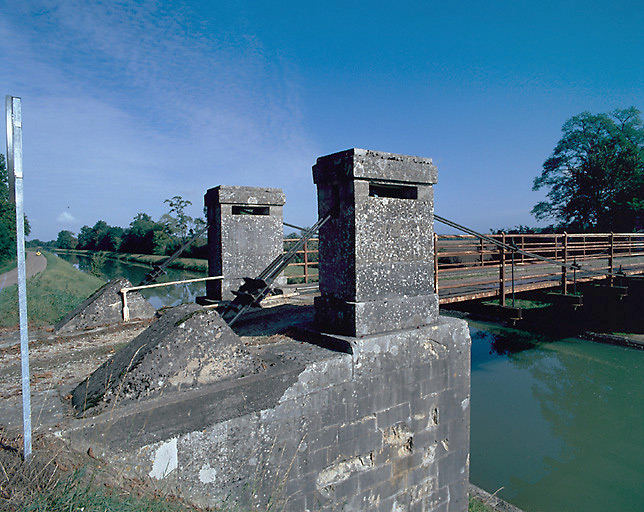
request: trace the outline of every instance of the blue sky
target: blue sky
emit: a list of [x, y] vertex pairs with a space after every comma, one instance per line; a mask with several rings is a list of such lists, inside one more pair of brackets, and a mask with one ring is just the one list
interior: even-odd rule
[[163, 200], [179, 194], [193, 202], [192, 215], [200, 215], [205, 191], [218, 184], [282, 187], [286, 194], [285, 221], [309, 226], [316, 218], [316, 198], [310, 170], [317, 157], [352, 147], [431, 157], [438, 166], [439, 180], [435, 188], [436, 212], [478, 230], [536, 223], [529, 212], [544, 194], [531, 191], [532, 182], [559, 138], [562, 123], [582, 111], [605, 112], [633, 105], [644, 110], [644, 3], [632, 1], [448, 2], [157, 1], [0, 0], [0, 92], [22, 97], [26, 211], [32, 225], [32, 238], [53, 239], [61, 228], [76, 231], [101, 219], [126, 227], [140, 210], [157, 218], [167, 210]]

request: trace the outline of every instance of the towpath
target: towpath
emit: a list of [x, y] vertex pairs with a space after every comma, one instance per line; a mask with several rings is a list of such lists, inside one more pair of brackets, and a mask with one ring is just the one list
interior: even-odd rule
[[[47, 265], [47, 259], [42, 255], [38, 255], [34, 252], [29, 251], [26, 255], [25, 267], [26, 271], [26, 277], [29, 278], [46, 269]], [[17, 284], [18, 280], [18, 272], [16, 268], [0, 275], [0, 290], [1, 290], [9, 286]]]

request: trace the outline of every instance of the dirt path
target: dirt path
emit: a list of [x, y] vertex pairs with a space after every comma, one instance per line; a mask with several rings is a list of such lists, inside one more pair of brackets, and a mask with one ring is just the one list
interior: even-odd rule
[[[46, 269], [47, 261], [43, 255], [38, 255], [34, 252], [29, 251], [26, 255], [25, 267], [27, 279]], [[0, 289], [17, 284], [18, 280], [18, 273], [17, 268], [0, 275]]]
[[[44, 423], [49, 426], [63, 420], [67, 416], [69, 405], [63, 398], [84, 378], [106, 361], [119, 348], [147, 328], [149, 321], [134, 324], [98, 329], [66, 336], [58, 336], [49, 329], [45, 329], [33, 332], [34, 338], [29, 341], [30, 376], [33, 428], [38, 431]], [[0, 341], [5, 340], [0, 346], [0, 427], [10, 432], [19, 432], [22, 424], [21, 373], [21, 363], [17, 332], [0, 332]], [[5, 341], [13, 338], [14, 342]]]

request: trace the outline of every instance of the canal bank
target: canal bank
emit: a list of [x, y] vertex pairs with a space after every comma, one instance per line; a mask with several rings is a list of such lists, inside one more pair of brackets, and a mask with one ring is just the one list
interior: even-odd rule
[[[55, 249], [51, 252], [61, 255], [72, 255], [89, 258], [97, 254], [102, 255], [106, 258], [134, 264], [141, 264], [147, 266], [159, 265], [169, 258], [169, 256], [148, 254], [136, 254], [105, 251], [95, 251], [68, 249]], [[169, 264], [169, 268], [173, 269], [193, 271], [194, 272], [207, 272], [208, 268], [207, 260], [194, 258], [177, 258]]]
[[[129, 257], [134, 256], [140, 256], [139, 260], [127, 259], [120, 257], [106, 258], [101, 261], [97, 268], [96, 261], [92, 261], [92, 253], [85, 251], [63, 252], [55, 251], [58, 257], [70, 263], [83, 272], [90, 274], [99, 273], [101, 278], [108, 281], [118, 277], [124, 277], [135, 285], [139, 284], [152, 269], [151, 263], [142, 262], [141, 259], [160, 257], [152, 255], [123, 255], [119, 253], [112, 254]], [[196, 297], [205, 293], [205, 286], [203, 282], [197, 283], [185, 283], [178, 285], [141, 290], [142, 295], [157, 309], [166, 306], [172, 306], [189, 302], [194, 302]], [[177, 281], [205, 277], [207, 271], [199, 272], [177, 268], [168, 268], [163, 276], [159, 278], [157, 282]]]

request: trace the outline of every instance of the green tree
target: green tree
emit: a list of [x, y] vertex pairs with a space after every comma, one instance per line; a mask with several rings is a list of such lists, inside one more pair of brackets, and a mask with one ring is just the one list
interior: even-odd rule
[[83, 226], [80, 231], [78, 237], [78, 248], [83, 249], [97, 251], [118, 251], [121, 243], [121, 239], [124, 232], [123, 228], [114, 226], [109, 226], [104, 220], [99, 220], [93, 227]]
[[[15, 205], [10, 201], [9, 182], [9, 176], [6, 168], [4, 155], [0, 153], [0, 263], [15, 258], [16, 250], [16, 236]], [[25, 215], [25, 235], [30, 234], [30, 227], [27, 219]]]
[[123, 252], [143, 254], [154, 254], [156, 245], [155, 240], [156, 233], [166, 230], [165, 226], [152, 220], [148, 214], [142, 213], [137, 213], [130, 225], [123, 235], [122, 242], [119, 250]]
[[57, 239], [55, 243], [55, 246], [62, 249], [75, 249], [78, 244], [78, 241], [71, 231], [63, 230], [58, 233]]
[[188, 238], [194, 223], [194, 219], [185, 213], [185, 209], [192, 204], [190, 200], [185, 200], [180, 196], [174, 196], [173, 198], [164, 200], [166, 201], [163, 202], [169, 204], [170, 208], [169, 214], [162, 216], [162, 221], [166, 223], [172, 235], [177, 237], [181, 243], [184, 243]]
[[539, 203], [531, 210], [537, 219], [553, 218], [560, 222], [560, 227], [577, 231], [633, 231], [642, 228], [644, 213], [644, 130], [639, 110], [631, 107], [623, 110], [616, 110], [609, 114], [593, 114], [585, 112], [571, 118], [562, 127], [563, 135], [551, 155], [544, 163], [542, 172], [534, 181], [533, 190], [548, 188], [547, 199]]

